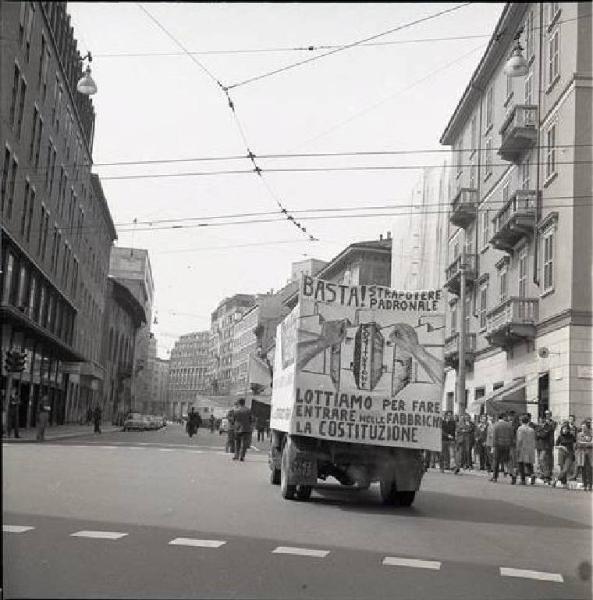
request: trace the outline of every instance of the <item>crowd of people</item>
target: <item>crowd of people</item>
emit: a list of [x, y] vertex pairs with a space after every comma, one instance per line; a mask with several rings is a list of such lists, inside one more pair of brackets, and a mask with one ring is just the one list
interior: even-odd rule
[[[499, 414], [496, 419], [483, 413], [475, 421], [467, 414], [453, 416], [451, 411], [445, 412], [442, 423], [442, 452], [425, 452], [425, 468], [436, 468], [437, 461], [441, 472], [450, 470], [457, 474], [462, 470], [474, 470], [474, 465], [481, 471], [488, 471], [491, 475], [490, 481], [497, 482], [501, 473], [514, 485], [519, 480], [522, 485], [535, 484], [537, 477], [541, 478], [545, 484], [567, 488], [569, 480], [576, 481], [581, 477], [584, 490], [591, 491], [593, 482], [593, 435], [591, 419], [585, 419], [578, 427], [573, 414], [559, 426], [548, 409], [536, 423], [529, 413], [518, 414], [513, 410]], [[557, 448], [558, 470], [554, 477], [554, 448]]]

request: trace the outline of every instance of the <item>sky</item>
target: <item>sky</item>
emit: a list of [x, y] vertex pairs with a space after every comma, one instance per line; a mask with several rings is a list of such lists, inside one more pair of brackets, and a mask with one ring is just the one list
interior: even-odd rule
[[[329, 215], [318, 209], [345, 207], [372, 214], [376, 205], [400, 206], [403, 215], [423, 166], [442, 164], [444, 153], [391, 154], [382, 156], [257, 158], [264, 173], [186, 175], [190, 173], [253, 170], [246, 156], [246, 144], [256, 156], [265, 154], [435, 150], [444, 129], [482, 55], [505, 4], [395, 3], [92, 3], [78, 2], [67, 4], [81, 52], [92, 51], [92, 72], [99, 91], [93, 98], [96, 114], [93, 156], [118, 233], [117, 245], [148, 249], [155, 283], [154, 330], [163, 359], [180, 334], [210, 328], [210, 315], [221, 300], [236, 293], [261, 293], [282, 288], [290, 277], [291, 263], [308, 258], [331, 259], [350, 243], [373, 239], [397, 229], [397, 216], [333, 219], [310, 218]], [[212, 77], [226, 87], [331, 50], [285, 50], [320, 45], [345, 46], [457, 6], [462, 8], [374, 39], [371, 45], [356, 45], [299, 66], [230, 89], [237, 119], [233, 116], [224, 93]], [[209, 227], [190, 227], [187, 219], [279, 211], [278, 201], [307, 229], [307, 235], [288, 220], [228, 225], [224, 222], [276, 218], [278, 214], [208, 221]], [[268, 169], [363, 167], [390, 166], [391, 170], [264, 172]], [[137, 164], [142, 161], [197, 158], [226, 158], [226, 160]], [[152, 221], [183, 218], [175, 229]], [[193, 61], [170, 36], [189, 52], [199, 52]], [[137, 175], [187, 174], [145, 178]], [[464, 39], [434, 41], [452, 36]], [[316, 213], [291, 212], [315, 209]]]

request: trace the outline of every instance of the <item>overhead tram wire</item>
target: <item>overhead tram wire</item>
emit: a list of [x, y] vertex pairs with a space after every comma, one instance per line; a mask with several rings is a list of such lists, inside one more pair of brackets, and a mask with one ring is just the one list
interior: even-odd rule
[[323, 54], [308, 58], [262, 74], [248, 78], [227, 87], [228, 90], [243, 86], [260, 80], [315, 61], [348, 49], [352, 48], [398, 31], [406, 29], [413, 26], [453, 12], [471, 4], [471, 2], [467, 2], [414, 21], [398, 26], [374, 35], [333, 49]]
[[[189, 53], [188, 49], [178, 40], [154, 17], [143, 7], [138, 2], [138, 5], [145, 14], [179, 47], [187, 54], [189, 58], [205, 72], [215, 83], [220, 90], [224, 93], [236, 124], [246, 149], [247, 154], [254, 167], [254, 173], [263, 181], [264, 181], [261, 170], [255, 160], [255, 156], [252, 152], [248, 143], [245, 132], [236, 112], [234, 103], [230, 95], [228, 88], [223, 85], [221, 81], [212, 74], [202, 63]], [[267, 189], [276, 203], [285, 215], [287, 220], [309, 237], [310, 241], [316, 241], [316, 237], [307, 232], [306, 228], [299, 222], [290, 215], [276, 194], [271, 191], [270, 185], [264, 182]]]

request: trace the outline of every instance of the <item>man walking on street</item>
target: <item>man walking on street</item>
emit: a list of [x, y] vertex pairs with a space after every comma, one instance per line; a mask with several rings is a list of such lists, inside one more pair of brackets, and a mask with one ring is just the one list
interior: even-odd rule
[[19, 431], [19, 415], [20, 401], [14, 391], [12, 391], [9, 396], [8, 413], [7, 415], [8, 419], [7, 433], [7, 437], [9, 437], [13, 429], [15, 434], [14, 436], [16, 438], [20, 438]]
[[535, 484], [535, 477], [533, 467], [535, 460], [535, 430], [529, 425], [530, 419], [529, 415], [524, 415], [521, 419], [522, 424], [518, 429], [516, 435], [516, 448], [518, 468], [518, 472], [521, 479], [521, 484], [526, 486], [526, 476], [529, 476], [531, 485]]
[[442, 473], [446, 469], [450, 469], [450, 465], [451, 449], [454, 444], [455, 436], [455, 422], [451, 411], [446, 411], [442, 423], [442, 448], [440, 460], [440, 470]]
[[233, 460], [237, 460], [244, 461], [246, 452], [251, 443], [252, 421], [251, 413], [250, 409], [245, 406], [245, 398], [239, 398], [237, 407], [234, 411], [235, 431], [235, 451]]
[[94, 432], [95, 433], [101, 433], [100, 424], [101, 424], [102, 412], [99, 404], [97, 404], [93, 412]]
[[[493, 475], [490, 481], [497, 482], [498, 478], [498, 474], [501, 466], [509, 472], [511, 468], [510, 461], [510, 450], [514, 443], [514, 434], [512, 425], [509, 421], [505, 420], [505, 413], [500, 413], [498, 422], [494, 425], [493, 432], [494, 462], [494, 470]], [[512, 484], [516, 484], [516, 475], [511, 471]]]
[[41, 399], [39, 403], [37, 417], [37, 433], [36, 437], [37, 441], [42, 442], [45, 440], [45, 432], [49, 419], [49, 415], [51, 408], [48, 398], [46, 394], [44, 394]]

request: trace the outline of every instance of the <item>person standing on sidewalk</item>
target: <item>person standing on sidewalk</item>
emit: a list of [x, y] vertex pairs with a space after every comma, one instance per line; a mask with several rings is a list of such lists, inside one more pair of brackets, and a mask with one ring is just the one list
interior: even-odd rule
[[483, 471], [487, 469], [489, 464], [486, 445], [488, 425], [487, 416], [484, 414], [480, 416], [480, 421], [475, 430], [475, 445], [478, 457], [480, 471]]
[[454, 443], [455, 437], [455, 422], [451, 411], [446, 411], [442, 423], [442, 448], [439, 462], [440, 466], [440, 470], [442, 473], [446, 469], [450, 470], [451, 449]]
[[593, 477], [593, 432], [591, 428], [591, 422], [588, 420], [584, 420], [581, 426], [581, 430], [577, 435], [575, 448], [575, 454], [577, 469], [577, 475], [580, 468], [582, 473], [583, 485], [585, 491], [592, 491]]
[[541, 478], [548, 484], [552, 484], [553, 460], [554, 434], [556, 427], [556, 422], [552, 420], [552, 415], [551, 411], [547, 410], [544, 417], [543, 422], [536, 427], [536, 447], [538, 451], [538, 459]]
[[251, 410], [245, 406], [245, 398], [239, 398], [237, 407], [234, 411], [235, 431], [235, 450], [233, 460], [237, 460], [244, 461], [247, 450], [251, 444], [252, 424], [252, 419]]
[[[489, 480], [497, 483], [500, 467], [510, 470], [510, 449], [514, 443], [514, 436], [512, 424], [505, 419], [506, 415], [501, 413], [497, 422], [494, 426], [493, 431], [494, 465], [493, 477]], [[511, 472], [512, 480], [512, 484], [516, 484], [516, 478], [515, 474]]]
[[92, 414], [93, 414], [94, 429], [94, 433], [101, 433], [100, 424], [101, 426], [102, 413], [101, 408], [99, 404], [97, 404]]
[[530, 419], [529, 415], [524, 415], [521, 419], [521, 424], [517, 430], [516, 437], [516, 454], [518, 466], [518, 472], [521, 479], [521, 484], [526, 486], [526, 476], [530, 476], [530, 481], [531, 485], [535, 485], [535, 477], [533, 467], [535, 460], [535, 430], [529, 425]]
[[456, 467], [454, 473], [458, 474], [461, 468], [466, 469], [472, 468], [471, 454], [471, 450], [474, 427], [470, 417], [467, 413], [460, 417], [460, 419], [456, 429], [455, 440], [455, 457]]
[[7, 416], [8, 420], [7, 431], [7, 437], [10, 437], [11, 432], [14, 430], [14, 438], [19, 438], [19, 423], [20, 401], [18, 397], [14, 391], [11, 391], [9, 398], [8, 411]]
[[575, 447], [576, 439], [572, 432], [568, 422], [563, 422], [559, 435], [556, 441], [556, 445], [559, 449], [560, 465], [560, 472], [553, 484], [554, 488], [559, 483], [567, 487], [567, 478], [575, 459]]
[[485, 442], [488, 461], [488, 472], [492, 474], [494, 466], [493, 443], [493, 438], [494, 422], [492, 416], [487, 416], [486, 442]]
[[39, 403], [37, 415], [37, 433], [36, 437], [37, 441], [42, 442], [45, 440], [45, 431], [48, 424], [49, 419], [49, 415], [51, 408], [48, 397], [45, 393], [41, 399]]

